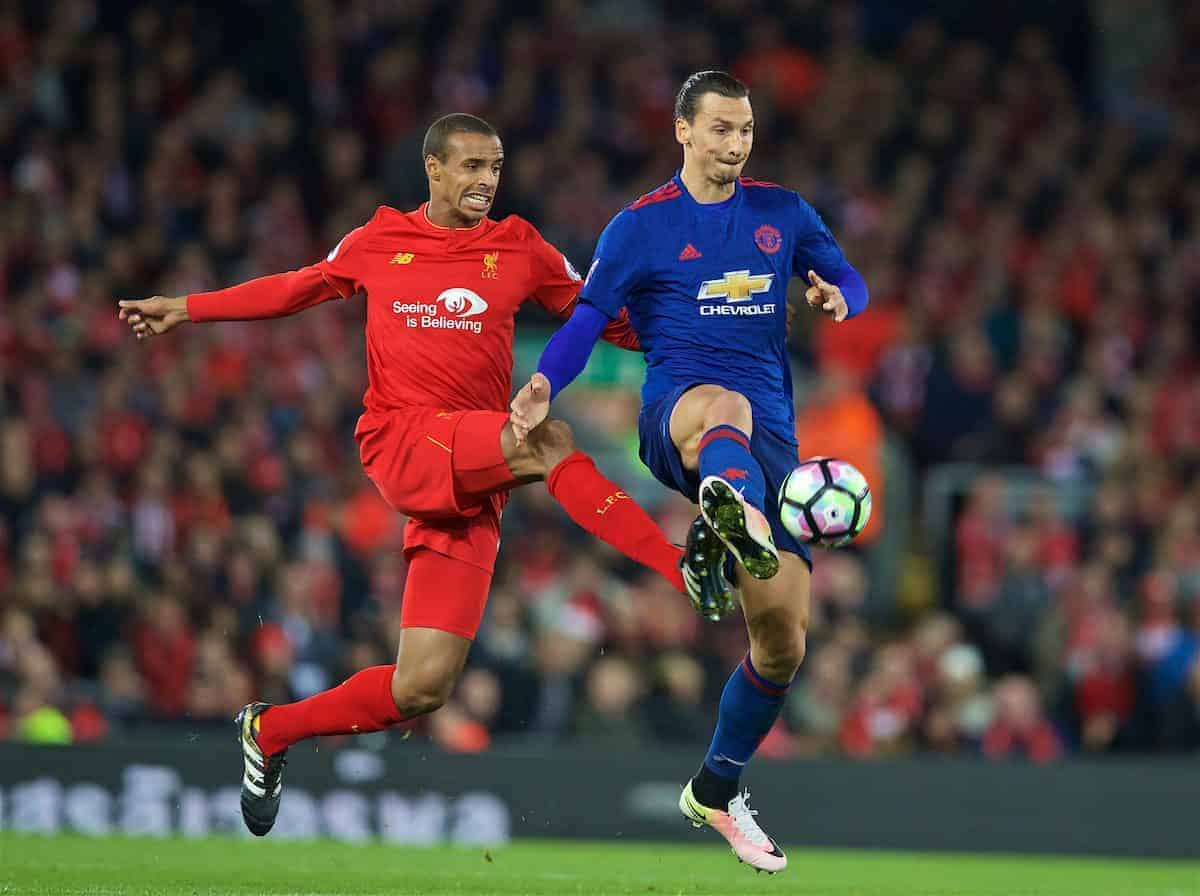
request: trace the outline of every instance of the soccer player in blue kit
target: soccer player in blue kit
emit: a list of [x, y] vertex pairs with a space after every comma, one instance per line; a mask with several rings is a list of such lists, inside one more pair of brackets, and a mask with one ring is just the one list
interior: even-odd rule
[[811, 564], [810, 550], [783, 530], [777, 507], [778, 488], [798, 461], [791, 379], [786, 346], [787, 286], [793, 274], [807, 278], [806, 303], [841, 322], [864, 310], [868, 297], [865, 283], [816, 213], [795, 191], [740, 177], [753, 143], [754, 121], [747, 87], [725, 72], [707, 71], [690, 75], [677, 96], [674, 135], [683, 148], [683, 167], [668, 183], [627, 206], [604, 228], [574, 316], [548, 342], [536, 373], [513, 401], [512, 421], [518, 438], [547, 416], [550, 400], [581, 372], [603, 327], [626, 306], [648, 362], [639, 425], [640, 457], [657, 479], [699, 503], [704, 523], [690, 532], [688, 550], [704, 553], [703, 574], [722, 581], [726, 601], [732, 599], [722, 569], [727, 550], [732, 556], [751, 648], [724, 687], [715, 734], [702, 766], [681, 792], [680, 809], [696, 826], [708, 824], [725, 837], [740, 861], [773, 873], [786, 867], [786, 856], [758, 824], [739, 783], [741, 772], [776, 719], [805, 651]]

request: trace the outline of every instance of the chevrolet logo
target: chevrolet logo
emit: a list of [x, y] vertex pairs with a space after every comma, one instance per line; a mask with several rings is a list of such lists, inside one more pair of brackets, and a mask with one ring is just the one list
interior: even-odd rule
[[411, 263], [414, 258], [414, 254], [410, 252], [399, 252], [390, 260], [389, 264], [400, 265], [405, 265]]
[[733, 302], [747, 301], [755, 294], [768, 292], [773, 284], [774, 274], [758, 275], [751, 276], [749, 270], [742, 270], [731, 272], [726, 272], [721, 279], [703, 281], [697, 296], [697, 300], [725, 298]]

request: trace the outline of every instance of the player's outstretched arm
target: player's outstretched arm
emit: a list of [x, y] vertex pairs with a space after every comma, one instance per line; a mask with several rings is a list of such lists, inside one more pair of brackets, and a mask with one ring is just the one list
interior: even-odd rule
[[265, 276], [224, 289], [178, 297], [155, 297], [139, 300], [120, 300], [119, 318], [128, 321], [139, 340], [166, 332], [185, 320], [197, 322], [264, 319], [288, 316], [341, 295], [315, 265], [293, 271]]
[[187, 297], [187, 307], [190, 318], [195, 321], [257, 320], [287, 316], [341, 296], [318, 266], [312, 265], [293, 271], [260, 277], [225, 289], [193, 294]]
[[548, 414], [550, 401], [582, 372], [598, 339], [609, 322], [607, 315], [586, 302], [580, 304], [568, 320], [549, 341], [540, 358], [537, 372], [518, 393], [511, 404], [512, 413], [510, 418], [518, 443], [522, 442], [529, 431], [542, 422]]

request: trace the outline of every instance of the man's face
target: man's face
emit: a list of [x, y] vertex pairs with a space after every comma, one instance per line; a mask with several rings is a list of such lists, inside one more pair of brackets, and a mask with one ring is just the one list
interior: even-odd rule
[[676, 119], [676, 139], [684, 146], [685, 160], [691, 159], [698, 163], [704, 175], [713, 182], [723, 184], [732, 183], [739, 177], [751, 151], [754, 125], [752, 109], [748, 98], [728, 98], [711, 92], [701, 95], [693, 122]]
[[486, 215], [492, 206], [498, 186], [504, 156], [501, 142], [498, 137], [469, 133], [454, 133], [448, 137], [445, 162], [432, 155], [426, 158], [426, 169], [429, 176], [431, 197], [444, 202], [469, 222], [478, 221]]

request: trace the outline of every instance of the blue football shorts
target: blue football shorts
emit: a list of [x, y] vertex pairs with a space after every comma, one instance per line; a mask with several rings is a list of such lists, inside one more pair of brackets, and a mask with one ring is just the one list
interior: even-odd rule
[[[669, 427], [671, 414], [681, 396], [698, 383], [675, 388], [650, 404], [644, 404], [639, 415], [639, 457], [658, 481], [697, 503], [700, 480], [698, 472], [685, 469], [679, 452], [671, 439]], [[783, 527], [778, 510], [778, 497], [783, 481], [798, 464], [798, 445], [793, 432], [781, 433], [756, 423], [751, 434], [751, 453], [763, 470], [766, 486], [764, 511], [770, 524], [777, 549], [800, 556], [811, 569], [812, 559], [809, 547], [795, 538]]]

